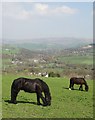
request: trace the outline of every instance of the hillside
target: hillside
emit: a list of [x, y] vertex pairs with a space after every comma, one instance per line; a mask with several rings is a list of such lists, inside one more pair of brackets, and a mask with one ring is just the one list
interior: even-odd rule
[[3, 60], [3, 65], [2, 69], [4, 73], [18, 73], [22, 72], [26, 74], [31, 74], [29, 73], [35, 74], [33, 73], [37, 74], [47, 72], [47, 73], [54, 72], [60, 74], [60, 76], [65, 76], [80, 75], [85, 76], [83, 75], [88, 75], [93, 76], [93, 47], [86, 47], [90, 45], [88, 45], [83, 47], [67, 49], [58, 50], [60, 49], [52, 50], [46, 50], [46, 49], [42, 51], [25, 49], [26, 48], [15, 47], [11, 45], [4, 45], [3, 48], [2, 56]]
[[28, 40], [30, 39], [20, 40], [3, 40], [4, 45], [5, 44], [9, 44], [16, 45], [18, 47], [24, 48], [32, 50], [45, 50], [60, 49], [75, 48], [84, 46], [89, 44], [93, 42], [92, 41], [88, 39], [84, 39], [72, 38], [40, 38], [38, 39], [32, 39]]

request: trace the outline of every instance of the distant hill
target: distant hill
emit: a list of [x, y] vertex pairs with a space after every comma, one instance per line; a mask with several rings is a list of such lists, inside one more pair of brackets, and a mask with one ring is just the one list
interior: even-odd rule
[[13, 44], [17, 46], [18, 47], [24, 48], [32, 50], [45, 50], [56, 49], [60, 49], [75, 48], [80, 47], [90, 44], [92, 44], [92, 41], [88, 39], [84, 39], [72, 38], [41, 38], [37, 39], [32, 39], [28, 40], [30, 39], [24, 40], [26, 39], [22, 40], [3, 40], [4, 45], [5, 43], [8, 44]]

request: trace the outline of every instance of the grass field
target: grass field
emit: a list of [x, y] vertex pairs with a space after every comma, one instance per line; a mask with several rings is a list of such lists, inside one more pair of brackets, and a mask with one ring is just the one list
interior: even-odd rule
[[83, 64], [92, 65], [93, 63], [93, 56], [89, 56], [91, 55], [87, 56], [68, 56], [64, 57], [66, 56], [58, 58], [60, 59], [60, 60], [65, 62], [65, 63], [78, 64]]
[[[20, 75], [3, 75], [2, 85], [3, 89], [2, 98], [2, 112], [3, 118], [93, 118], [93, 80], [88, 80], [87, 82], [89, 86], [89, 91], [87, 92], [83, 91], [79, 91], [78, 88], [80, 86], [75, 85], [75, 90], [69, 91], [68, 89], [69, 83], [69, 79], [67, 78], [43, 78], [45, 77], [41, 78], [49, 85], [52, 97], [52, 102], [51, 106], [46, 107], [35, 105], [37, 104], [33, 104], [33, 102], [36, 102], [36, 94], [34, 94], [26, 93], [22, 91], [19, 93], [17, 98], [18, 104], [11, 104], [6, 101], [10, 100], [10, 89], [12, 82], [15, 78], [20, 77]], [[23, 76], [26, 77], [28, 76]]]
[[19, 52], [19, 48], [15, 47], [8, 46], [8, 49], [4, 49], [2, 50], [2, 54], [5, 54], [10, 55], [15, 54]]

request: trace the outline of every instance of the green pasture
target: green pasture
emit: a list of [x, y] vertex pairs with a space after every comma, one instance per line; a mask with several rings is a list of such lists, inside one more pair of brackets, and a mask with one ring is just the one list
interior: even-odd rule
[[81, 56], [77, 55], [79, 56], [63, 56], [62, 58], [62, 56], [58, 59], [61, 61], [66, 62], [64, 63], [77, 64], [83, 64], [92, 65], [93, 63], [93, 56], [88, 55], [90, 56]]
[[45, 107], [36, 105], [36, 95], [35, 93], [29, 94], [31, 93], [26, 93], [22, 91], [19, 93], [17, 98], [18, 104], [12, 104], [8, 103], [8, 100], [10, 100], [10, 90], [12, 82], [15, 78], [23, 76], [23, 77], [27, 77], [31, 78], [29, 76], [19, 75], [13, 75], [7, 74], [9, 75], [3, 75], [2, 82], [2, 114], [3, 118], [93, 118], [93, 80], [87, 80], [87, 82], [89, 86], [89, 91], [87, 92], [83, 91], [79, 91], [78, 88], [80, 86], [76, 85], [75, 86], [75, 90], [70, 91], [69, 89], [68, 91], [69, 82], [69, 78], [40, 78], [42, 79], [47, 83], [50, 89], [52, 98], [52, 102], [51, 106]]
[[19, 48], [15, 47], [13, 48], [9, 47], [9, 49], [4, 49], [2, 50], [2, 54], [5, 54], [10, 55], [15, 54], [19, 52]]

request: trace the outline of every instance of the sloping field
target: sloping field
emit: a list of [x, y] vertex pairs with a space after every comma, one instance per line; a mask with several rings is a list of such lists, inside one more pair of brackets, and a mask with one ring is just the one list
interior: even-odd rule
[[[22, 76], [16, 75], [12, 75], [8, 74], [10, 75], [3, 75], [3, 81], [2, 79], [3, 86], [2, 84], [3, 89], [2, 100], [2, 112], [3, 118], [93, 118], [93, 80], [87, 80], [87, 82], [89, 86], [89, 91], [87, 92], [78, 90], [79, 86], [77, 85], [75, 85], [75, 90], [69, 91], [68, 89], [69, 83], [69, 79], [65, 78], [43, 78], [45, 77], [41, 78], [49, 85], [52, 97], [52, 102], [51, 106], [45, 107], [36, 105], [36, 94], [34, 94], [26, 93], [22, 91], [19, 93], [17, 98], [18, 104], [12, 104], [8, 103], [8, 100], [10, 100], [10, 88], [13, 80], [18, 77], [20, 77]], [[23, 76], [23, 77], [27, 77], [28, 76]]]
[[87, 56], [70, 56], [64, 57], [66, 56], [58, 58], [61, 60], [59, 61], [64, 61], [66, 63], [77, 64], [81, 64], [92, 65], [93, 63], [93, 56], [89, 56], [91, 55]]

